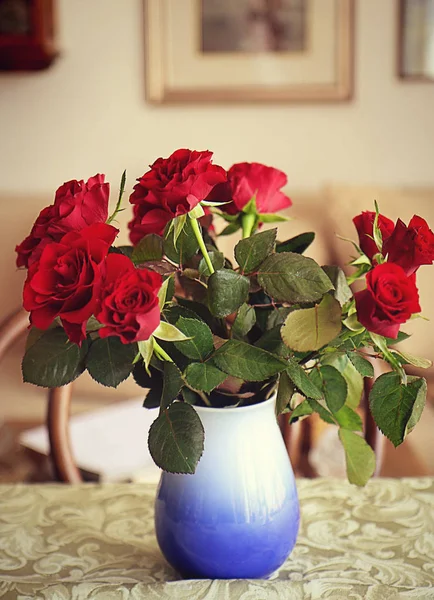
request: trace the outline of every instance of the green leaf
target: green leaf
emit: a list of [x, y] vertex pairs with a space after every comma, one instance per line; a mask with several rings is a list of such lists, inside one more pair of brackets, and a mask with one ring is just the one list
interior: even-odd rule
[[213, 362], [223, 371], [229, 375], [248, 381], [262, 381], [284, 370], [287, 365], [286, 361], [282, 360], [266, 351], [237, 340], [229, 340], [222, 345], [215, 353], [213, 357]]
[[148, 390], [143, 403], [143, 407], [147, 409], [151, 409], [160, 407], [163, 388], [163, 375], [161, 371], [149, 365], [149, 374], [146, 370], [142, 362], [138, 362], [134, 366], [132, 374], [137, 385]]
[[124, 255], [131, 259], [132, 259], [132, 256], [134, 248], [133, 247], [128, 245], [123, 245], [125, 246], [120, 246], [116, 247], [112, 246], [109, 250], [109, 254], [113, 253], [120, 254]]
[[389, 346], [393, 346], [411, 337], [410, 335], [402, 331], [399, 331], [396, 339], [392, 338], [385, 337], [384, 339], [387, 345]]
[[161, 340], [172, 342], [181, 342], [188, 341], [189, 338], [180, 330], [175, 326], [162, 320], [157, 328], [153, 333], [153, 336]]
[[178, 396], [183, 386], [183, 382], [180, 370], [177, 367], [173, 362], [166, 362], [164, 363], [163, 374], [163, 381], [160, 408], [160, 415]]
[[379, 219], [379, 210], [378, 205], [376, 201], [374, 201], [375, 209], [375, 216], [373, 226], [373, 235], [374, 241], [380, 253], [382, 252], [382, 243], [383, 243], [381, 230], [378, 223]]
[[276, 249], [276, 253], [288, 252], [292, 252], [296, 253], [301, 254], [311, 245], [315, 238], [315, 232], [307, 232], [296, 236], [286, 241], [277, 244]]
[[295, 422], [300, 418], [304, 416], [308, 416], [312, 414], [313, 414], [313, 410], [308, 401], [309, 400], [305, 400], [299, 404], [292, 412], [289, 421], [290, 425], [291, 424]]
[[267, 329], [272, 329], [278, 325], [282, 325], [285, 321], [290, 312], [292, 312], [293, 308], [283, 307], [274, 308], [270, 314], [267, 321], [267, 326], [266, 324]]
[[238, 311], [236, 318], [232, 326], [232, 334], [238, 337], [242, 337], [248, 334], [254, 325], [256, 321], [256, 315], [255, 311], [253, 307], [247, 304], [242, 304]]
[[313, 411], [317, 412], [321, 419], [325, 422], [329, 424], [337, 424], [331, 413], [318, 401], [312, 398], [307, 398], [307, 400], [313, 410]]
[[247, 301], [250, 283], [249, 279], [231, 270], [226, 269], [222, 269], [211, 275], [208, 281], [208, 301], [211, 312], [214, 316], [221, 318], [226, 316], [236, 311], [243, 303]]
[[318, 400], [324, 397], [321, 390], [317, 388], [308, 376], [303, 367], [293, 360], [288, 361], [286, 372], [296, 387], [304, 396]]
[[141, 264], [150, 261], [158, 261], [162, 259], [163, 255], [163, 241], [162, 237], [155, 234], [148, 234], [142, 238], [138, 244], [134, 247], [131, 258], [135, 264]]
[[306, 303], [315, 302], [321, 299], [325, 293], [333, 288], [331, 281], [317, 263], [313, 260], [295, 253], [282, 252], [284, 253], [270, 255], [261, 265], [258, 272], [258, 282], [268, 294], [277, 301], [285, 301], [291, 303]]
[[189, 261], [196, 253], [198, 249], [198, 243], [193, 231], [191, 224], [191, 220], [187, 219], [183, 228], [179, 235], [175, 247], [174, 237], [175, 233], [173, 228], [169, 233], [169, 225], [166, 229], [165, 238], [163, 242], [163, 247], [165, 255], [174, 262], [181, 265]]
[[281, 331], [282, 339], [286, 345], [296, 351], [303, 352], [317, 350], [321, 348], [336, 337], [341, 332], [341, 308], [339, 302], [330, 295], [326, 294], [320, 303], [311, 308], [292, 311], [287, 317]]
[[177, 242], [180, 235], [184, 228], [187, 219], [187, 215], [185, 214], [177, 217], [172, 221], [173, 227], [173, 238], [175, 249], [177, 246]]
[[402, 358], [405, 364], [410, 364], [418, 368], [429, 369], [432, 365], [432, 361], [421, 357], [415, 356], [406, 352], [396, 350], [391, 352], [397, 355]]
[[287, 346], [283, 342], [281, 336], [281, 326], [277, 326], [267, 331], [256, 341], [254, 345], [259, 348], [266, 350], [271, 353], [279, 356], [283, 358], [287, 358], [291, 353]]
[[42, 330], [32, 326], [28, 332], [28, 334], [26, 340], [25, 351], [27, 352], [31, 346], [33, 346], [36, 341], [45, 334], [47, 330]]
[[339, 429], [339, 437], [344, 448], [346, 461], [347, 475], [349, 482], [359, 486], [364, 486], [374, 473], [375, 469], [375, 454], [372, 449], [362, 437], [355, 433], [346, 429]]
[[163, 282], [161, 287], [158, 293], [159, 303], [160, 310], [163, 310], [165, 304], [171, 300], [173, 296], [175, 288], [174, 282], [174, 278], [170, 276], [166, 278]]
[[192, 219], [199, 219], [205, 215], [205, 212], [201, 204], [197, 204], [194, 208], [189, 211], [188, 216]]
[[239, 221], [235, 221], [230, 223], [220, 232], [219, 236], [231, 235], [232, 234], [238, 231], [241, 227], [241, 225]]
[[178, 304], [173, 304], [164, 308], [163, 314], [167, 321], [173, 325], [176, 325], [178, 320], [181, 316], [186, 318], [203, 320], [195, 311], [185, 307]]
[[374, 368], [370, 361], [362, 357], [359, 353], [355, 352], [346, 352], [349, 359], [358, 372], [364, 377], [368, 377], [370, 378], [374, 376]]
[[184, 374], [187, 384], [196, 390], [204, 391], [204, 392], [209, 393], [219, 385], [227, 378], [227, 374], [223, 372], [211, 364], [207, 363], [192, 363], [187, 368]]
[[410, 418], [408, 419], [405, 431], [405, 438], [412, 431], [420, 419], [425, 405], [427, 393], [427, 384], [425, 379], [421, 377], [422, 383], [420, 391], [417, 395], [411, 413]]
[[212, 332], [211, 331], [207, 324], [200, 320], [187, 318], [181, 316], [177, 322], [178, 329], [186, 336], [190, 339], [181, 343], [175, 343], [176, 348], [183, 354], [189, 358], [200, 361], [204, 360], [212, 353], [214, 349]]
[[347, 328], [353, 332], [361, 333], [364, 329], [364, 327], [358, 320], [357, 315], [358, 314], [354, 313], [350, 315], [343, 321], [343, 325]]
[[347, 354], [341, 354], [333, 353], [322, 358], [322, 364], [329, 364], [335, 367], [341, 374], [347, 382], [348, 391], [346, 400], [346, 404], [351, 408], [355, 409], [359, 406], [364, 387], [363, 377], [360, 374], [349, 360]]
[[291, 219], [288, 217], [272, 213], [259, 213], [258, 216], [258, 221], [261, 223], [268, 223], [285, 222]]
[[334, 287], [333, 295], [340, 304], [342, 306], [347, 302], [353, 297], [352, 291], [347, 282], [346, 276], [342, 269], [336, 266], [323, 266], [322, 268], [331, 281]]
[[238, 242], [234, 251], [235, 257], [241, 269], [242, 273], [252, 273], [268, 256], [274, 252], [277, 229], [272, 229], [249, 237]]
[[211, 313], [207, 306], [198, 301], [194, 301], [178, 296], [177, 295], [176, 299], [178, 303], [181, 307], [186, 309], [194, 313], [194, 318], [200, 319], [207, 323], [213, 331], [218, 321]]
[[394, 370], [398, 372], [402, 381], [405, 382], [407, 378], [406, 374], [398, 359], [387, 346], [386, 340], [383, 336], [370, 332], [369, 333], [370, 337], [376, 346], [378, 347], [382, 354], [384, 359], [391, 365]]
[[370, 393], [369, 400], [371, 412], [377, 426], [396, 447], [403, 442], [410, 426], [412, 429], [420, 417], [426, 399], [427, 387], [425, 379], [416, 377], [408, 377], [407, 385], [400, 384], [400, 375], [391, 371], [380, 376], [375, 382]]
[[361, 418], [358, 413], [348, 406], [344, 405], [341, 409], [333, 414], [337, 422], [342, 428], [351, 430], [352, 431], [363, 431], [363, 423]]
[[83, 341], [81, 347], [69, 341], [67, 336], [62, 328], [52, 328], [42, 333], [27, 350], [22, 361], [22, 373], [24, 382], [43, 387], [51, 388], [63, 386], [73, 381], [85, 370], [85, 358], [88, 347], [87, 340]]
[[154, 349], [154, 341], [152, 335], [148, 340], [140, 341], [137, 344], [139, 352], [144, 361], [145, 368], [148, 368], [152, 358]]
[[347, 397], [347, 384], [344, 378], [338, 370], [332, 366], [326, 365], [321, 367], [318, 369], [313, 369], [310, 378], [316, 387], [322, 391], [327, 405], [331, 412], [335, 413], [341, 409], [344, 405]]
[[151, 426], [149, 433], [148, 444], [150, 453], [155, 463], [162, 469], [171, 473], [193, 474], [203, 452], [204, 444], [204, 431], [201, 421], [194, 408], [185, 402], [174, 402], [158, 416]]
[[283, 371], [279, 377], [279, 382], [277, 391], [276, 408], [276, 414], [278, 415], [282, 413], [290, 404], [291, 399], [295, 391], [295, 388], [293, 384], [286, 371]]
[[186, 403], [193, 405], [200, 403], [201, 399], [201, 397], [196, 392], [189, 388], [185, 386], [184, 386], [181, 393], [183, 398]]
[[[221, 270], [225, 263], [225, 257], [223, 253], [215, 250], [208, 251], [208, 254], [215, 271]], [[207, 264], [204, 258], [202, 258], [199, 264], [198, 270], [200, 275], [206, 277], [210, 276], [210, 272]]]
[[115, 336], [104, 338], [99, 338], [92, 343], [87, 357], [86, 366], [88, 371], [93, 379], [104, 386], [116, 388], [119, 384], [127, 378], [133, 369], [133, 362], [138, 352], [138, 348], [137, 344], [123, 344], [119, 338]]

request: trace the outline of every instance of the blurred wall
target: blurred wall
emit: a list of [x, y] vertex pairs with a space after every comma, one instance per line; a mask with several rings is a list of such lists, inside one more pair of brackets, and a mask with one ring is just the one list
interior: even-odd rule
[[[27, 234], [31, 224], [42, 207], [52, 202], [54, 190], [65, 180], [87, 178], [97, 172], [106, 173], [115, 191], [124, 167], [129, 171], [129, 188], [156, 157], [168, 155], [177, 147], [208, 148], [215, 152], [215, 160], [227, 167], [236, 161], [255, 160], [277, 166], [289, 174], [289, 189], [310, 194], [329, 182], [386, 185], [434, 185], [434, 85], [400, 82], [395, 74], [397, 0], [356, 0], [356, 31], [355, 96], [353, 102], [338, 104], [298, 104], [150, 106], [145, 101], [143, 0], [58, 0], [60, 57], [50, 70], [25, 74], [0, 74], [0, 271], [3, 277], [0, 292], [0, 317], [19, 303], [23, 272], [14, 272], [14, 245]], [[128, 219], [127, 211], [121, 215], [124, 222]]]
[[131, 180], [140, 175], [155, 157], [168, 154], [177, 147], [209, 148], [215, 152], [216, 161], [226, 166], [241, 160], [259, 160], [279, 167], [287, 172], [293, 189], [316, 190], [325, 182], [434, 185], [434, 85], [399, 82], [395, 74], [397, 0], [356, 0], [356, 33], [355, 98], [351, 103], [298, 105], [199, 105], [159, 107], [147, 105], [144, 95], [144, 37], [142, 0], [59, 0], [59, 43], [62, 54], [54, 66], [45, 72], [29, 74], [0, 74], [0, 191], [23, 193], [51, 193], [62, 181], [73, 178], [86, 178], [98, 171], [105, 172], [116, 185], [123, 168], [128, 168]]

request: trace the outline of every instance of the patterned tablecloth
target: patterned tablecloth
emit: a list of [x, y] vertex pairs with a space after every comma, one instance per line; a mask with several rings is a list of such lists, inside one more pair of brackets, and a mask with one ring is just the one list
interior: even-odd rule
[[173, 599], [182, 600], [278, 600], [282, 599], [313, 600], [322, 598], [354, 600], [434, 599], [434, 478], [396, 480], [388, 479], [372, 480], [363, 490], [335, 479], [299, 480], [298, 485], [302, 514], [302, 524], [297, 544], [292, 554], [278, 574], [270, 581], [179, 581], [176, 574], [165, 562], [158, 549], [153, 530], [153, 504], [156, 486], [140, 484], [62, 486], [58, 485], [0, 485], [0, 598], [27, 600], [80, 600], [84, 599], [113, 600]]

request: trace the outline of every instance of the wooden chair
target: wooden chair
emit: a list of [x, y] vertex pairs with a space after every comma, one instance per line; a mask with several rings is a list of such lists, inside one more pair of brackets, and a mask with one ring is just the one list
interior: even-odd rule
[[[69, 420], [72, 386], [70, 384], [62, 387], [50, 389], [48, 393], [47, 418], [47, 423], [50, 445], [50, 455], [55, 477], [60, 481], [74, 483], [82, 481], [81, 474], [74, 461], [69, 434]], [[24, 309], [20, 309], [5, 319], [0, 325], [0, 361], [12, 345], [25, 333], [29, 326], [29, 319], [28, 314]]]
[[[82, 476], [74, 460], [70, 441], [69, 426], [70, 407], [72, 392], [72, 384], [57, 388], [53, 388], [48, 390], [47, 424], [50, 446], [50, 458], [56, 479], [63, 482], [77, 483], [82, 481]], [[304, 419], [296, 426], [289, 426], [287, 417], [282, 415], [280, 422], [283, 437], [297, 474], [307, 477], [313, 477], [317, 475], [309, 460], [309, 455], [313, 444], [312, 423], [310, 419]], [[21, 308], [4, 320], [0, 325], [0, 361], [9, 349], [27, 330], [29, 326], [28, 313]], [[366, 379], [362, 403], [364, 412], [365, 438], [377, 454], [377, 474], [381, 465], [382, 447], [382, 437], [377, 429], [369, 410], [368, 403], [368, 397], [372, 380]]]

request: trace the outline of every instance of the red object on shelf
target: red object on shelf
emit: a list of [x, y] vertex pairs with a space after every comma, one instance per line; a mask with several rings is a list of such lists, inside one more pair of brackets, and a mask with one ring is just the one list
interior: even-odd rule
[[[27, 0], [19, 9], [27, 11], [26, 18], [28, 25], [28, 31], [3, 32], [0, 21], [0, 70], [13, 71], [46, 69], [54, 61], [58, 54], [55, 43], [55, 0]], [[0, 9], [2, 3], [0, 0]]]

